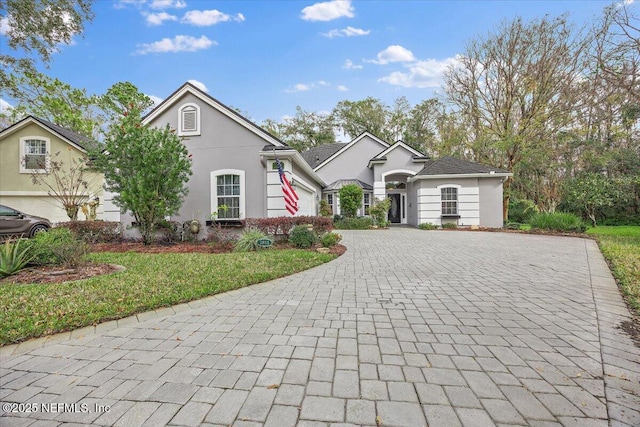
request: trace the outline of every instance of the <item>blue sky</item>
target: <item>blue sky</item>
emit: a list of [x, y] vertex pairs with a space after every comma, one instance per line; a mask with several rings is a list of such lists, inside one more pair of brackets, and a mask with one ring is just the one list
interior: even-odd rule
[[[186, 81], [192, 80], [221, 102], [240, 109], [258, 123], [268, 118], [279, 120], [295, 114], [296, 105], [308, 111], [329, 111], [341, 100], [359, 100], [371, 95], [390, 105], [398, 96], [406, 96], [413, 105], [442, 91], [440, 87], [442, 72], [455, 56], [463, 52], [466, 42], [477, 35], [484, 35], [505, 20], [520, 16], [526, 20], [569, 13], [569, 19], [579, 25], [593, 21], [611, 1], [408, 1], [338, 0], [322, 2], [289, 0], [272, 1], [138, 0], [97, 0], [94, 7], [95, 19], [86, 26], [84, 36], [77, 36], [70, 46], [62, 46], [45, 73], [92, 93], [101, 94], [118, 81], [130, 81], [146, 94], [158, 99], [165, 98]], [[3, 39], [0, 49], [7, 47]]]

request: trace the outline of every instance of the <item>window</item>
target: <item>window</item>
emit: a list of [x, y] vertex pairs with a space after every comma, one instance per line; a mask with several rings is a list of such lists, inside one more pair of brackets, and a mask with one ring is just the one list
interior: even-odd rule
[[327, 194], [327, 202], [331, 210], [331, 211], [333, 215], [334, 209], [334, 199], [333, 194]]
[[47, 154], [49, 153], [50, 145], [50, 139], [38, 137], [25, 137], [20, 139], [20, 173], [46, 172], [47, 168]]
[[369, 215], [369, 211], [371, 203], [371, 194], [369, 193], [364, 193], [363, 196], [363, 201], [364, 215]]
[[196, 104], [190, 103], [182, 106], [179, 110], [179, 125], [178, 134], [182, 136], [200, 135], [200, 108]]
[[454, 216], [458, 215], [458, 189], [454, 187], [446, 187], [441, 188], [441, 192], [442, 216]]
[[[240, 216], [240, 179], [239, 175], [219, 175], [217, 178], [217, 198], [219, 210], [219, 215], [217, 216], [221, 219], [238, 219]], [[220, 209], [221, 206], [226, 206], [226, 209]]]
[[212, 178], [211, 182], [212, 188], [212, 213], [217, 213], [217, 219], [224, 220], [237, 220], [245, 218], [245, 178], [244, 171], [236, 170], [219, 170], [212, 173]]

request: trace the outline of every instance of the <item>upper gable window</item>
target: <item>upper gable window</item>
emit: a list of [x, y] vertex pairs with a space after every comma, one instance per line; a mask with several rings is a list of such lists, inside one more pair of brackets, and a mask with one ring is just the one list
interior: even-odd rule
[[48, 168], [47, 161], [47, 156], [50, 152], [50, 141], [48, 138], [38, 137], [24, 137], [20, 139], [20, 173], [46, 173]]
[[178, 135], [183, 136], [192, 136], [201, 134], [200, 127], [200, 107], [192, 103], [188, 103], [180, 106], [179, 112]]

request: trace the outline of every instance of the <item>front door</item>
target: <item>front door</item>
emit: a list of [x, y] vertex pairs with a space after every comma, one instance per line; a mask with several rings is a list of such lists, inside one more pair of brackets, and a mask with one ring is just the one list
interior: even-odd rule
[[401, 200], [401, 194], [388, 194], [388, 196], [391, 200], [391, 204], [388, 215], [388, 220], [392, 223], [397, 223], [397, 224], [401, 223], [401, 213], [402, 209]]

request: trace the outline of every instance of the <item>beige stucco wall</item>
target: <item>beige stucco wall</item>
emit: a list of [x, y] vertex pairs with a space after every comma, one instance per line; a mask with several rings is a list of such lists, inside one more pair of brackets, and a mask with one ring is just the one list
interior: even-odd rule
[[[57, 160], [63, 162], [65, 170], [69, 170], [73, 160], [81, 158], [82, 152], [55, 134], [34, 123], [30, 123], [16, 131], [0, 139], [0, 203], [31, 214], [44, 217], [53, 222], [66, 221], [68, 218], [60, 202], [48, 195], [49, 190], [46, 186], [33, 184], [31, 173], [20, 173], [20, 138], [47, 138], [50, 142], [50, 154]], [[101, 174], [89, 172], [84, 175], [89, 185], [89, 193], [97, 195], [101, 200], [98, 210], [98, 219], [102, 218], [103, 189], [102, 188], [103, 178]], [[53, 177], [49, 174], [48, 181], [53, 183]], [[81, 212], [78, 219], [85, 219]], [[59, 156], [54, 156], [59, 152]]]

